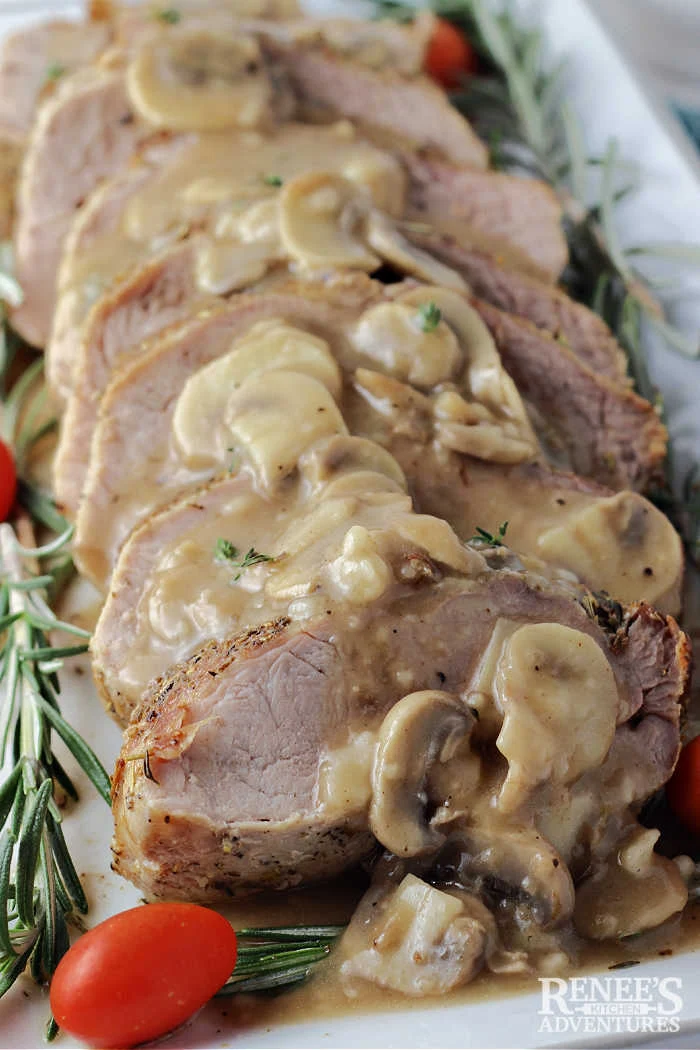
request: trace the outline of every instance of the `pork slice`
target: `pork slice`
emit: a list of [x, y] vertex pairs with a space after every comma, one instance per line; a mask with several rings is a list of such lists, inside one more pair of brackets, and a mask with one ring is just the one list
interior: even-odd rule
[[[150, 181], [163, 175], [195, 136], [180, 136], [165, 143], [150, 147], [140, 155], [138, 164], [111, 179], [91, 196], [79, 213], [66, 240], [58, 280], [58, 296], [51, 336], [47, 349], [47, 372], [53, 395], [64, 403], [72, 389], [72, 375], [80, 342], [79, 331], [85, 319], [85, 309], [82, 294], [70, 285], [77, 272], [84, 283], [89, 283], [91, 294], [97, 295], [102, 287], [115, 284], [112, 259], [121, 260], [125, 277], [125, 291], [129, 284], [128, 266], [138, 267], [154, 252], [148, 245], [130, 239], [120, 227], [120, 219], [129, 203]], [[467, 257], [469, 244], [474, 238], [505, 251], [522, 268], [547, 267], [549, 260], [540, 253], [540, 246], [549, 242], [550, 236], [541, 236], [545, 225], [553, 237], [560, 237], [560, 210], [549, 190], [541, 184], [487, 172], [473, 171], [460, 189], [470, 198], [463, 205], [470, 211], [471, 227], [462, 231]], [[86, 278], [81, 260], [88, 256], [96, 241], [103, 241], [111, 231], [114, 235], [114, 250], [102, 263], [103, 271]], [[411, 177], [411, 160], [408, 151], [400, 150], [399, 154]], [[409, 195], [421, 197], [421, 185], [409, 186]], [[545, 202], [544, 207], [531, 204], [528, 197]], [[430, 211], [421, 213], [425, 219], [431, 220]], [[233, 161], [235, 151], [232, 139], [231, 153]], [[208, 222], [204, 219], [198, 225], [204, 228]], [[105, 258], [99, 246], [98, 257]], [[440, 237], [432, 237], [439, 245]]]
[[[461, 243], [472, 227], [483, 230], [502, 251], [522, 264], [522, 259], [534, 263], [541, 277], [552, 282], [558, 279], [568, 259], [568, 249], [561, 222], [562, 215], [560, 202], [551, 187], [541, 181], [492, 172], [486, 177], [481, 173], [406, 151], [404, 161], [410, 176], [410, 218], [423, 219]], [[488, 224], [479, 216], [489, 216]]]
[[192, 238], [171, 249], [167, 249], [138, 270], [128, 282], [119, 284], [115, 290], [99, 299], [86, 320], [77, 354], [76, 383], [62, 421], [54, 468], [54, 493], [58, 504], [71, 516], [75, 515], [80, 501], [87, 465], [86, 452], [89, 448], [98, 415], [99, 402], [113, 368], [125, 363], [149, 337], [162, 332], [170, 325], [186, 319], [211, 304], [212, 297], [202, 296], [197, 289], [194, 271], [196, 239]]
[[[224, 353], [256, 322], [266, 317], [279, 317], [326, 340], [344, 368], [352, 367], [342, 334], [364, 310], [392, 293], [366, 278], [340, 279], [328, 285], [301, 283], [278, 291], [238, 296], [169, 331], [114, 375], [100, 404], [98, 421], [92, 440], [84, 491], [76, 518], [75, 557], [81, 572], [104, 590], [118, 553], [129, 532], [155, 509], [183, 495], [204, 480], [204, 475], [174, 458], [170, 439], [174, 407], [188, 377]], [[607, 504], [612, 491], [594, 482], [554, 470], [542, 463], [508, 467], [438, 450], [418, 436], [383, 432], [376, 416], [353, 413], [352, 431], [384, 443], [401, 464], [420, 510], [447, 520], [463, 540], [474, 536], [478, 527], [494, 530], [502, 521], [509, 521], [508, 544], [521, 554], [540, 557], [540, 535], [567, 523], [573, 514]], [[671, 612], [678, 608], [682, 570], [680, 541], [668, 523], [664, 543], [664, 559], [675, 550], [675, 572], [662, 571], [643, 525], [636, 528], [633, 540], [618, 535], [619, 558], [596, 559], [595, 569], [581, 575], [587, 586], [617, 594], [625, 599], [642, 598], [655, 601]], [[85, 463], [85, 437], [72, 445]], [[639, 565], [638, 545], [643, 542], [646, 556]], [[661, 516], [648, 505], [654, 522]]]
[[[115, 870], [142, 885], [147, 895], [209, 900], [275, 886], [292, 887], [304, 881], [331, 877], [367, 855], [374, 845], [362, 813], [349, 813], [344, 818], [314, 813], [313, 797], [318, 757], [325, 741], [340, 732], [355, 705], [345, 686], [342, 661], [334, 641], [305, 632], [290, 631], [284, 619], [247, 633], [225, 646], [205, 652], [199, 662], [212, 684], [219, 680], [220, 655], [227, 665], [236, 660], [239, 676], [233, 692], [224, 686], [213, 699], [214, 721], [183, 752], [179, 771], [172, 762], [161, 768], [157, 738], [168, 729], [176, 750], [187, 735], [183, 706], [166, 707], [168, 695], [179, 693], [180, 682], [163, 682], [161, 697], [154, 701], [154, 739], [137, 724], [131, 730], [114, 776], [114, 803], [119, 814], [123, 806], [126, 819], [119, 817], [113, 848]], [[140, 770], [145, 754], [159, 790], [155, 805], [134, 805], [135, 798], [142, 795]], [[240, 820], [230, 821], [226, 799], [233, 795], [240, 803]], [[186, 783], [194, 786], [192, 814]], [[236, 712], [232, 721], [228, 711], [233, 696]], [[202, 749], [209, 751], [209, 761], [202, 763]], [[195, 700], [198, 687], [187, 697]], [[210, 697], [202, 697], [206, 708]]]
[[[76, 518], [75, 552], [82, 573], [104, 589], [118, 552], [129, 533], [151, 511], [184, 494], [202, 481], [202, 473], [169, 463], [168, 448], [170, 429], [177, 399], [188, 378], [205, 365], [228, 351], [233, 343], [255, 323], [266, 318], [283, 318], [323, 338], [338, 338], [340, 328], [381, 297], [381, 288], [367, 279], [339, 279], [331, 287], [302, 285], [301, 294], [293, 294], [293, 281], [288, 292], [237, 296], [233, 301], [217, 305], [168, 332], [145, 353], [116, 372], [100, 404], [97, 426], [93, 436], [94, 452], [90, 454], [83, 495]], [[136, 482], [141, 493], [138, 504], [133, 500]]]
[[445, 93], [435, 83], [425, 76], [404, 77], [392, 70], [377, 71], [359, 66], [326, 50], [296, 46], [281, 51], [282, 62], [293, 88], [303, 103], [310, 104], [332, 116], [342, 116], [384, 129], [418, 147], [435, 150], [459, 164], [479, 169], [488, 168], [488, 151], [467, 122], [450, 103]]
[[593, 371], [629, 386], [631, 382], [628, 376], [625, 354], [604, 321], [590, 309], [572, 299], [558, 288], [533, 278], [496, 253], [482, 250], [478, 243], [471, 245], [465, 240], [461, 242], [446, 234], [411, 231], [409, 235], [411, 240], [462, 275], [476, 296], [507, 313], [523, 317], [570, 347]]
[[[116, 257], [124, 271], [121, 276], [126, 277], [128, 269], [141, 261], [143, 246], [125, 240], [121, 227], [124, 209], [137, 193], [147, 185], [161, 167], [177, 156], [188, 141], [188, 136], [179, 136], [150, 146], [124, 170], [106, 181], [91, 194], [73, 221], [64, 244], [57, 282], [57, 297], [49, 341], [46, 346], [46, 374], [53, 398], [57, 404], [64, 404], [75, 386], [74, 370], [78, 356], [82, 324], [85, 319], [85, 289], [73, 289], [76, 269], [85, 281], [85, 275], [81, 271], [81, 261], [97, 241], [113, 237], [118, 243]], [[95, 301], [120, 280], [120, 274], [104, 273], [90, 276], [89, 298]]]
[[[152, 687], [129, 725], [114, 777], [115, 867], [149, 896], [209, 900], [271, 888], [279, 889], [333, 876], [369, 852], [367, 801], [358, 796], [321, 801], [322, 764], [330, 751], [347, 740], [348, 730], [371, 730], [403, 694], [393, 670], [410, 671], [414, 690], [437, 687], [455, 695], [464, 695], [499, 616], [521, 623], [561, 623], [591, 635], [603, 649], [620, 687], [631, 700], [623, 718], [633, 717], [642, 744], [641, 726], [658, 718], [645, 709], [651, 686], [636, 659], [637, 637], [628, 624], [648, 612], [642, 607], [630, 611], [613, 637], [574, 601], [523, 575], [498, 570], [468, 589], [452, 578], [411, 594], [357, 627], [320, 621], [300, 627], [282, 620], [224, 642], [210, 643]], [[678, 721], [687, 681], [687, 657], [676, 623], [659, 620], [646, 643], [658, 667], [671, 646], [675, 655], [664, 667], [672, 683], [663, 719], [675, 746], [647, 753], [624, 736], [627, 757], [648, 780], [643, 796], [650, 794], [656, 780], [670, 776], [678, 749]], [[630, 727], [626, 720], [617, 732], [616, 743]], [[616, 796], [613, 807], [627, 804]]]
[[[102, 179], [115, 173], [153, 131], [134, 118], [127, 96], [124, 68], [112, 67], [82, 71], [60, 82], [55, 96], [46, 103], [33, 130], [21, 179], [16, 236], [18, 278], [25, 292], [25, 301], [14, 317], [18, 331], [34, 345], [44, 346], [49, 336], [55, 297], [55, 283], [62, 246], [75, 211]], [[430, 127], [437, 111], [440, 115], [440, 126], [446, 141], [455, 143], [454, 156], [458, 162], [484, 162], [485, 151], [461, 116], [451, 108], [444, 94], [426, 78], [406, 78], [397, 73], [378, 74], [343, 60], [330, 59], [351, 85], [356, 84], [348, 98], [348, 117], [354, 112], [350, 97], [364, 98], [386, 82], [387, 108], [368, 109], [373, 118], [381, 113], [381, 121], [412, 123], [421, 109], [430, 114], [425, 124]], [[286, 76], [279, 86], [280, 102], [287, 96]]]
[[135, 119], [128, 99], [122, 70], [95, 67], [81, 71], [59, 83], [57, 91], [40, 110], [30, 138], [20, 178], [15, 236], [17, 278], [23, 290], [24, 302], [13, 314], [13, 324], [24, 338], [36, 346], [44, 346], [49, 336], [55, 300], [55, 282], [63, 245], [75, 213], [101, 180], [117, 171], [152, 132]]
[[655, 408], [648, 402], [613, 379], [595, 373], [564, 344], [527, 321], [504, 312], [482, 301], [475, 301], [474, 305], [491, 331], [506, 368], [537, 417], [535, 422], [553, 460], [586, 477], [591, 477], [612, 488], [644, 491], [662, 478], [667, 446], [667, 432]]
[[[522, 357], [530, 364], [520, 370], [526, 387], [540, 368], [547, 393], [541, 397], [547, 409], [555, 378], [543, 363], [556, 356], [556, 378], [565, 385], [559, 396], [563, 407], [551, 416], [562, 464], [617, 488], [643, 486], [663, 459], [664, 429], [648, 405], [619, 385], [593, 375], [566, 346], [518, 318], [510, 318], [486, 304], [474, 303], [497, 337], [506, 365], [518, 383], [518, 371], [507, 362]], [[126, 363], [142, 341], [198, 309], [204, 300], [196, 288], [195, 263], [198, 241], [196, 236], [166, 249], [119, 284], [95, 305], [82, 330], [75, 366], [78, 385], [68, 407], [61, 432], [54, 473], [56, 499], [70, 515], [76, 515], [85, 479], [88, 449], [97, 419], [98, 403], [113, 370]], [[638, 452], [629, 449], [618, 457], [618, 439], [581, 426], [580, 412], [568, 416], [568, 407], [579, 389], [591, 402], [582, 406], [599, 421], [616, 420], [619, 430], [629, 426], [628, 438], [641, 443]], [[649, 461], [649, 471], [631, 469], [627, 462], [638, 457]], [[529, 399], [537, 407], [537, 394]]]
[[110, 43], [111, 25], [105, 22], [72, 22], [64, 20], [52, 20], [24, 27], [5, 37], [0, 50], [0, 132], [24, 137], [29, 134], [42, 92], [53, 85], [56, 80], [92, 63]]

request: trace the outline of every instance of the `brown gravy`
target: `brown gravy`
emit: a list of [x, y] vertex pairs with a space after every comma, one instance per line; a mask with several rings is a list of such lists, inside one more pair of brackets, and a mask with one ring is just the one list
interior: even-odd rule
[[[244, 995], [213, 1001], [207, 1009], [206, 1020], [218, 1025], [217, 1031], [239, 1033], [247, 1029], [276, 1026], [365, 1013], [436, 1008], [535, 993], [539, 991], [537, 974], [496, 975], [483, 972], [461, 990], [446, 997], [414, 999], [367, 984], [359, 998], [349, 998], [344, 992], [332, 953], [327, 963], [319, 965], [314, 976], [301, 987], [275, 995]], [[341, 923], [349, 920], [366, 884], [364, 875], [358, 871], [332, 883], [279, 895], [266, 895], [228, 907], [224, 912], [236, 928], [293, 924]], [[700, 902], [688, 906], [682, 914], [649, 933], [617, 942], [579, 943], [577, 961], [563, 977], [633, 967], [639, 963], [700, 950]]]

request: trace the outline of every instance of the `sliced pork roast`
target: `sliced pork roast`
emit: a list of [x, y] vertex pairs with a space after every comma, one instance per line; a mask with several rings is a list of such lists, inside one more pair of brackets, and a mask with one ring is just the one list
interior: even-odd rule
[[48, 340], [55, 296], [55, 284], [62, 246], [76, 212], [101, 180], [117, 171], [154, 131], [136, 118], [125, 88], [123, 72], [119, 69], [96, 66], [61, 79], [54, 94], [41, 107], [30, 138], [19, 184], [15, 238], [16, 275], [24, 294], [24, 302], [13, 314], [13, 324], [23, 337], [36, 346], [44, 346]]
[[[280, 185], [312, 168], [337, 172], [371, 194], [375, 205], [397, 218], [420, 212], [421, 219], [431, 222], [431, 210], [424, 206], [422, 185], [413, 179], [411, 154], [404, 150], [379, 149], [345, 122], [320, 128], [290, 124], [253, 144], [250, 134], [233, 133], [215, 139], [194, 135], [146, 150], [133, 168], [121, 173], [90, 198], [78, 216], [66, 242], [58, 278], [57, 307], [47, 354], [49, 383], [59, 400], [64, 400], [72, 388], [72, 371], [81, 339], [79, 330], [97, 294], [140, 262], [196, 229], [205, 230], [214, 240], [219, 264], [215, 279], [199, 270], [198, 284], [231, 291], [245, 283], [251, 271], [262, 270], [263, 233], [270, 239], [270, 213]], [[476, 236], [498, 250], [547, 267], [547, 239], [558, 243], [555, 277], [563, 265], [566, 249], [561, 230], [559, 204], [542, 183], [473, 170], [454, 189], [471, 221], [462, 231], [460, 242], [466, 245]], [[237, 240], [246, 242], [247, 267], [241, 263], [223, 274], [221, 255]], [[322, 260], [315, 259], [314, 270], [322, 269]], [[436, 207], [435, 220], [443, 220], [442, 212]]]
[[[65, 417], [56, 460], [55, 487], [57, 499], [69, 513], [75, 514], [84, 481], [89, 445], [97, 417], [97, 406], [112, 371], [138, 352], [137, 337], [146, 337], [202, 306], [203, 296], [230, 291], [269, 276], [284, 275], [290, 263], [303, 273], [322, 275], [343, 269], [375, 271], [383, 258], [395, 268], [448, 287], [465, 287], [461, 276], [407, 241], [397, 226], [353, 181], [329, 171], [297, 175], [243, 212], [244, 234], [229, 242], [214, 242], [202, 234], [174, 247], [136, 272], [94, 307], [84, 327], [75, 374], [79, 383]], [[618, 487], [644, 487], [664, 456], [664, 429], [650, 406], [620, 384], [596, 375], [568, 348], [517, 318], [500, 317], [499, 311], [474, 301], [512, 353], [534, 359], [523, 370], [524, 382], [529, 383], [528, 399], [545, 417], [554, 378], [544, 377], [542, 391], [531, 389], [530, 375], [554, 356], [558, 381], [567, 380], [556, 393], [561, 405], [553, 426], [555, 436], [562, 430], [562, 439], [554, 449], [560, 461], [570, 456], [573, 467]], [[585, 436], [585, 415], [576, 392], [580, 387], [602, 421], [614, 415], [619, 432], [626, 426], [640, 438], [638, 456], [626, 449], [619, 455], [619, 433], [611, 432], [609, 448], [604, 437]], [[374, 190], [386, 204], [401, 174], [386, 155], [368, 149], [362, 171], [373, 175]], [[138, 221], [161, 228], [163, 212], [169, 214], [169, 196], [158, 183], [159, 192], [134, 201]], [[326, 128], [324, 140], [317, 140], [318, 130], [292, 125], [279, 135], [301, 145], [312, 140], [318, 149], [324, 141], [342, 164], [343, 150], [336, 140], [337, 127]], [[196, 184], [198, 194], [220, 193], [219, 183], [207, 175]], [[317, 213], [317, 201], [333, 201], [332, 211]], [[186, 149], [179, 158], [186, 168], [190, 155]], [[351, 133], [351, 152], [357, 146]]]
[[79, 23], [58, 20], [25, 27], [6, 36], [0, 49], [0, 239], [11, 238], [17, 179], [27, 140], [40, 98], [51, 93], [59, 79], [93, 62], [109, 43], [111, 30], [107, 22]]
[[[235, 128], [267, 130], [280, 118], [289, 119], [297, 103], [283, 69], [260, 53], [259, 32], [242, 33], [234, 21], [225, 32], [151, 20], [148, 30], [124, 54], [114, 54], [87, 76], [66, 77], [53, 98], [43, 107], [33, 131], [21, 181], [16, 237], [18, 276], [25, 293], [25, 302], [14, 320], [19, 331], [32, 342], [44, 346], [49, 336], [61, 249], [76, 210], [102, 179], [116, 173], [150, 135], [199, 131], [216, 135]], [[451, 109], [444, 95], [424, 78], [397, 74], [406, 84], [405, 112], [409, 121], [416, 110], [417, 95], [442, 102], [440, 109], [452, 122], [449, 142], [478, 142], [467, 123]], [[483, 147], [479, 147], [475, 158], [483, 162]], [[357, 64], [357, 77], [363, 78], [363, 66]]]
[[[486, 180], [478, 173], [418, 154], [405, 153], [405, 163], [411, 178], [411, 219], [426, 221], [442, 234], [448, 235], [458, 243], [469, 242], [470, 230], [482, 230], [489, 235], [492, 251], [507, 258], [521, 270], [531, 270], [534, 276], [552, 282], [559, 278], [568, 259], [568, 249], [561, 230], [561, 205], [554, 191], [537, 181], [500, 174]], [[483, 222], [481, 215], [493, 216], [490, 226]], [[538, 229], [539, 237], [533, 234], [533, 229]]]
[[536, 279], [514, 266], [510, 258], [496, 257], [479, 245], [478, 240], [472, 245], [445, 234], [414, 229], [411, 235], [412, 242], [462, 275], [475, 295], [506, 313], [523, 317], [570, 347], [593, 371], [630, 386], [625, 354], [604, 321], [589, 308], [573, 300], [561, 290]]
[[63, 77], [93, 63], [111, 42], [112, 28], [109, 22], [73, 22], [65, 20], [55, 20], [27, 26], [13, 32], [5, 37], [0, 48], [0, 133], [9, 133], [25, 138], [29, 134], [42, 93], [51, 91], [55, 83]]
[[[401, 285], [386, 289], [366, 279], [347, 278], [326, 286], [301, 283], [288, 289], [239, 297], [173, 328], [114, 377], [102, 401], [84, 494], [76, 522], [75, 556], [82, 573], [105, 589], [119, 549], [131, 530], [153, 510], [235, 463], [235, 438], [218, 438], [226, 427], [227, 399], [214, 391], [234, 391], [245, 368], [256, 372], [284, 367], [317, 368], [320, 360], [338, 362], [346, 379], [340, 403], [352, 433], [372, 438], [391, 450], [403, 467], [420, 510], [446, 519], [464, 540], [474, 535], [477, 528], [509, 521], [508, 544], [518, 552], [542, 557], [573, 572], [595, 590], [605, 590], [623, 600], [646, 599], [674, 612], [679, 604], [682, 563], [681, 542], [667, 519], [642, 497], [628, 492], [618, 494], [532, 462], [527, 453], [522, 464], [509, 466], [492, 446], [472, 447], [470, 456], [443, 445], [429, 416], [430, 403], [424, 396], [431, 340], [411, 347], [415, 370], [424, 356], [424, 377], [414, 375], [414, 386], [390, 380], [398, 411], [387, 413], [377, 373], [361, 376], [357, 369], [369, 364], [391, 378], [391, 362], [373, 359], [352, 341], [358, 331], [367, 336], [371, 308], [393, 303], [402, 293]], [[178, 441], [181, 398], [187, 387], [199, 391], [199, 411], [206, 422], [211, 457], [190, 459]], [[221, 362], [205, 386], [206, 365]]]
[[[147, 895], [208, 900], [329, 877], [371, 852], [373, 837], [404, 860], [446, 857], [461, 881], [485, 876], [497, 896], [517, 892], [533, 903], [533, 922], [556, 928], [570, 922], [576, 905], [575, 885], [613, 861], [622, 840], [639, 832], [634, 819], [640, 803], [670, 776], [679, 751], [679, 720], [688, 674], [688, 643], [675, 624], [646, 607], [602, 606], [565, 583], [504, 565], [512, 556], [485, 556], [460, 544], [443, 522], [414, 515], [383, 462], [372, 465], [366, 444], [342, 463], [321, 451], [323, 440], [300, 466], [303, 477], [318, 479], [313, 497], [299, 480], [278, 490], [264, 517], [258, 491], [232, 478], [153, 518], [127, 542], [93, 644], [96, 673], [109, 702], [125, 716], [149, 672], [171, 655], [191, 652], [185, 662], [148, 687], [128, 729], [114, 779], [115, 866]], [[666, 882], [644, 887], [666, 916], [680, 909], [687, 898], [682, 880], [659, 861]], [[271, 559], [248, 568], [214, 539], [218, 532], [244, 545], [255, 535]], [[534, 854], [551, 858], [546, 879], [533, 879]], [[156, 628], [157, 654], [146, 640], [143, 623]], [[235, 630], [236, 610], [248, 628]], [[197, 645], [208, 634], [219, 640]]]

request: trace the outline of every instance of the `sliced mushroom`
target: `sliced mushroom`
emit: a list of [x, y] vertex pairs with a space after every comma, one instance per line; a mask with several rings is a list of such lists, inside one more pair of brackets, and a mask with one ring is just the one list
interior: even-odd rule
[[256, 201], [242, 212], [231, 212], [228, 224], [225, 223], [225, 216], [220, 216], [217, 225], [216, 236], [230, 236], [240, 240], [246, 245], [259, 244], [268, 244], [272, 258], [283, 258], [283, 250], [279, 233], [279, 201], [273, 197]]
[[[377, 839], [399, 857], [416, 856], [438, 850], [445, 840], [446, 832], [435, 827], [427, 811], [428, 800], [436, 806], [446, 805], [456, 813], [475, 787], [480, 775], [480, 762], [468, 746], [475, 721], [468, 709], [448, 693], [427, 690], [410, 694], [395, 704], [385, 718], [379, 732], [379, 742], [372, 775], [373, 795], [370, 811], [370, 826]], [[459, 799], [431, 796], [431, 781], [436, 786], [441, 767], [450, 763], [457, 772], [455, 787], [459, 793]]]
[[173, 32], [145, 36], [128, 66], [127, 83], [130, 100], [138, 114], [152, 125], [178, 131], [213, 131], [234, 127], [248, 128], [260, 125], [268, 119], [273, 93], [272, 85], [256, 39], [238, 32], [232, 33], [179, 29]]
[[352, 336], [352, 343], [362, 354], [378, 364], [382, 371], [399, 380], [427, 390], [452, 379], [463, 366], [463, 357], [456, 335], [450, 327], [441, 320], [428, 327], [420, 311], [400, 302], [378, 304], [365, 312], [355, 327]]
[[603, 761], [613, 741], [619, 707], [618, 689], [613, 672], [603, 651], [589, 635], [556, 623], [528, 624], [517, 630], [505, 644], [495, 677], [495, 697], [504, 721], [496, 742], [499, 750], [508, 760], [508, 772], [498, 799], [498, 809], [509, 813], [526, 804], [533, 790], [544, 781], [569, 785], [587, 770], [597, 768]]
[[347, 434], [347, 429], [339, 409], [325, 386], [316, 379], [302, 373], [289, 371], [275, 371], [248, 379], [228, 401], [226, 421], [232, 439], [230, 444], [244, 455], [264, 490], [272, 490], [297, 467], [300, 456], [316, 442], [335, 434]]
[[397, 218], [405, 214], [407, 179], [405, 170], [393, 154], [378, 150], [370, 150], [365, 147], [356, 149], [342, 164], [338, 172], [364, 192], [368, 192], [375, 207], [389, 215]]
[[491, 411], [478, 403], [469, 402], [455, 391], [443, 391], [436, 395], [433, 401], [433, 410], [436, 422], [435, 433], [438, 441], [444, 446], [457, 452], [490, 462], [509, 464], [516, 464], [532, 458], [537, 448], [536, 441], [513, 421], [496, 419]]
[[429, 398], [408, 385], [376, 371], [360, 368], [355, 372], [353, 385], [358, 394], [385, 420], [392, 433], [406, 436], [426, 442], [432, 437], [432, 404]]
[[369, 216], [366, 226], [366, 238], [369, 245], [382, 259], [396, 267], [400, 272], [412, 275], [430, 283], [459, 291], [467, 291], [467, 284], [459, 274], [410, 242], [400, 231], [396, 224], [382, 212], [374, 209]]
[[227, 295], [237, 290], [248, 287], [266, 275], [275, 253], [267, 243], [247, 244], [230, 240], [214, 240], [208, 237], [202, 237], [199, 241], [196, 254], [195, 275], [197, 287], [200, 291], [216, 296]]
[[313, 171], [293, 178], [283, 186], [280, 196], [280, 230], [282, 242], [287, 254], [305, 269], [349, 268], [371, 272], [379, 266], [381, 260], [366, 247], [363, 232], [363, 224], [369, 208], [369, 198], [361, 193], [353, 183], [332, 172]]
[[353, 477], [358, 474], [366, 475], [370, 472], [383, 475], [394, 483], [397, 489], [407, 492], [407, 483], [404, 474], [396, 460], [388, 451], [369, 439], [352, 436], [333, 436], [323, 443], [317, 445], [300, 459], [299, 469], [302, 477], [310, 486], [312, 492], [327, 491], [328, 486], [339, 479], [346, 476]]
[[440, 563], [448, 566], [465, 575], [477, 575], [485, 570], [484, 559], [480, 554], [464, 545], [446, 520], [429, 515], [418, 514], [413, 511], [397, 520], [395, 526], [396, 533], [410, 543], [424, 549], [431, 558]]
[[349, 994], [357, 994], [357, 982], [369, 982], [414, 997], [443, 994], [468, 982], [482, 969], [493, 935], [493, 918], [476, 899], [466, 900], [438, 889], [409, 873], [392, 891], [371, 889], [357, 910], [340, 950], [347, 956], [340, 969], [342, 980]]
[[633, 602], [643, 594], [646, 600], [662, 607], [662, 611], [677, 612], [680, 606], [680, 589], [683, 565], [683, 552], [680, 538], [666, 516], [649, 502], [635, 492], [621, 492], [607, 499], [599, 499], [574, 515], [562, 525], [544, 532], [539, 539], [538, 548], [543, 558], [566, 567], [584, 579], [590, 580], [603, 575], [610, 591], [620, 602]]
[[459, 883], [469, 886], [477, 879], [488, 888], [489, 884], [509, 887], [515, 900], [520, 898], [529, 903], [531, 916], [543, 927], [558, 926], [571, 917], [575, 903], [575, 894], [572, 876], [564, 860], [547, 839], [531, 826], [514, 826], [495, 819], [486, 819], [481, 823], [467, 827], [462, 825], [450, 836], [447, 849]]
[[342, 382], [339, 368], [325, 341], [307, 332], [287, 324], [282, 319], [270, 319], [254, 324], [248, 332], [237, 340], [229, 352], [202, 368], [188, 379], [178, 399], [173, 417], [173, 433], [180, 451], [190, 466], [224, 465], [230, 458], [231, 433], [225, 422], [230, 398], [248, 378], [265, 373], [282, 370], [302, 373], [322, 383], [335, 399], [340, 395]]
[[582, 935], [596, 940], [625, 937], [656, 927], [684, 908], [688, 898], [688, 890], [677, 865], [672, 861], [655, 853], [654, 846], [660, 835], [657, 829], [647, 829], [637, 825], [630, 833], [620, 849], [593, 876], [582, 883], [577, 889], [574, 919], [576, 928]]
[[430, 305], [439, 309], [442, 318], [455, 332], [465, 355], [466, 366], [459, 385], [468, 398], [485, 406], [499, 419], [506, 419], [518, 424], [523, 439], [534, 436], [522, 401], [515, 385], [503, 367], [497, 348], [489, 331], [479, 316], [462, 295], [440, 286], [412, 290], [400, 296], [400, 301], [418, 309]]

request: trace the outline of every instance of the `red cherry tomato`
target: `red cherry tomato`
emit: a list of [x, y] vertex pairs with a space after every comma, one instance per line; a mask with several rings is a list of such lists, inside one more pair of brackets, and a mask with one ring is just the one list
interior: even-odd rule
[[8, 517], [15, 501], [17, 486], [16, 470], [11, 450], [0, 440], [0, 522], [5, 521]]
[[429, 43], [424, 64], [425, 71], [446, 88], [454, 88], [459, 86], [463, 76], [475, 72], [477, 67], [477, 58], [473, 47], [461, 31], [452, 23], [444, 19], [438, 18], [435, 23], [435, 28]]
[[236, 959], [236, 935], [228, 922], [216, 912], [198, 905], [183, 903], [158, 903], [139, 907], [114, 915], [82, 936], [61, 960], [50, 986], [51, 1011], [60, 1027], [94, 1047], [127, 1048], [161, 1037], [184, 1022], [210, 999], [232, 974]]
[[700, 735], [685, 745], [682, 751], [674, 773], [666, 787], [666, 794], [672, 811], [688, 830], [700, 836]]

